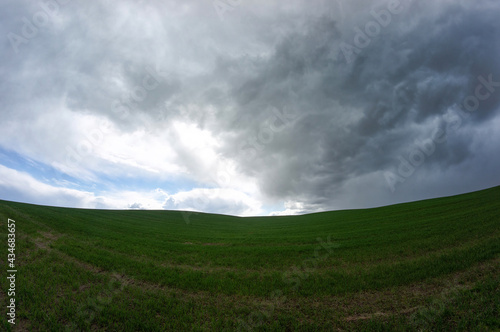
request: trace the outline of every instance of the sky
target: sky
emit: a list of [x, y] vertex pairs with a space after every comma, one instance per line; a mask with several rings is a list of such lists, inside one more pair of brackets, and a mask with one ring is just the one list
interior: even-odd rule
[[500, 185], [500, 19], [500, 2], [487, 0], [468, 1], [428, 0], [311, 0], [269, 1], [217, 0], [191, 1], [156, 0], [90, 1], [64, 0], [2, 0], [0, 15], [0, 31], [3, 38], [0, 56], [0, 199], [54, 206], [108, 209], [159, 209], [199, 211], [242, 216], [300, 214], [331, 210], [373, 207], [468, 192]]

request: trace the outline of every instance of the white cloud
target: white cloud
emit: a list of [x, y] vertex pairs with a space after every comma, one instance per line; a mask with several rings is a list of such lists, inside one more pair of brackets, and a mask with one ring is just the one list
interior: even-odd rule
[[[116, 209], [152, 209], [159, 210], [164, 209], [185, 210], [232, 214], [244, 216], [251, 215], [258, 215], [262, 213], [261, 204], [258, 200], [242, 192], [232, 189], [214, 189], [196, 188], [189, 191], [179, 192], [171, 195], [160, 189], [148, 191], [122, 191], [108, 192], [98, 195], [92, 192], [56, 186], [41, 182], [27, 173], [8, 168], [0, 164], [0, 185], [1, 199], [14, 200], [36, 204], [83, 208]], [[57, 181], [59, 185], [72, 183], [61, 181]]]
[[97, 197], [92, 192], [82, 191], [61, 187], [57, 187], [46, 184], [37, 180], [27, 173], [22, 172], [0, 165], [0, 191], [2, 195], [2, 199], [26, 202], [37, 204], [70, 207], [105, 208], [112, 207], [108, 199]]
[[243, 216], [258, 215], [262, 213], [262, 204], [256, 199], [242, 192], [232, 189], [224, 189], [216, 188], [212, 189], [200, 188], [195, 189], [170, 195], [163, 206], [166, 209], [170, 209], [229, 214]]
[[319, 212], [323, 211], [323, 209], [313, 205], [304, 203], [305, 202], [293, 201], [285, 201], [284, 204], [284, 210], [278, 211], [274, 211], [269, 213], [270, 216], [296, 215], [300, 215], [301, 214]]
[[[0, 191], [2, 199], [45, 205], [49, 205], [67, 207], [88, 208], [111, 209], [126, 209], [135, 204], [140, 204], [142, 208], [151, 209], [161, 209], [166, 194], [160, 190], [156, 190], [139, 192], [129, 191], [107, 192], [102, 195], [97, 195], [93, 192], [51, 185], [37, 180], [28, 173], [22, 172], [0, 165]], [[66, 182], [54, 181], [53, 182], [61, 185]]]

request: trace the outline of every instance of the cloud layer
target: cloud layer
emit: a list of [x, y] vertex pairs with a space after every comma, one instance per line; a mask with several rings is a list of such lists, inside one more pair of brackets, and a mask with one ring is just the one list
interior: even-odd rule
[[[498, 127], [500, 120], [499, 5], [497, 1], [341, 1], [250, 2], [98, 1], [89, 3], [54, 1], [7, 1], [1, 14], [4, 39], [1, 65], [1, 148], [54, 169], [61, 177], [68, 176], [84, 183], [83, 188], [69, 188], [56, 179], [43, 187], [39, 172], [23, 171], [3, 160], [0, 198], [55, 205], [118, 208], [159, 208], [197, 210], [241, 215], [299, 213], [336, 209], [367, 207], [471, 191], [499, 184]], [[39, 200], [27, 193], [36, 186], [41, 194]]]

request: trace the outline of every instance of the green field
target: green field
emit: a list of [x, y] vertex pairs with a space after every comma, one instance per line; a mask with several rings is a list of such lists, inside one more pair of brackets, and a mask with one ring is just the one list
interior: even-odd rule
[[[500, 186], [474, 193], [370, 209], [339, 211], [287, 217], [238, 217], [198, 213], [191, 214], [174, 211], [117, 211], [59, 208], [0, 201], [0, 230], [3, 252], [0, 257], [2, 263], [1, 300], [4, 313], [1, 328], [7, 330], [63, 331], [92, 330], [122, 331], [249, 330], [291, 331], [372, 330], [451, 330], [498, 330], [500, 326], [499, 254], [500, 250]], [[7, 322], [8, 282], [6, 278], [8, 218], [15, 220], [16, 248], [16, 326]]]

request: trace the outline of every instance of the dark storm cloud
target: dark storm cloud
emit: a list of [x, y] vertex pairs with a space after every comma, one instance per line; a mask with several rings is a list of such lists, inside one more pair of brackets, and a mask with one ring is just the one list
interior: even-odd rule
[[[241, 79], [231, 92], [240, 120], [246, 126], [239, 131], [241, 141], [255, 136], [260, 144], [229, 152], [239, 156], [241, 168], [258, 177], [262, 189], [270, 196], [302, 201], [327, 208], [333, 205], [348, 206], [364, 206], [376, 201], [392, 202], [395, 198], [384, 191], [386, 184], [381, 172], [394, 170], [399, 164], [398, 156], [407, 156], [418, 142], [431, 138], [433, 130], [441, 128], [446, 132], [447, 122], [443, 117], [449, 109], [460, 108], [465, 98], [474, 93], [479, 77], [492, 77], [494, 82], [500, 82], [499, 50], [498, 36], [500, 25], [498, 18], [500, 6], [492, 1], [480, 1], [474, 4], [445, 2], [433, 6], [427, 1], [410, 3], [402, 1], [400, 6], [409, 6], [398, 16], [394, 14], [391, 23], [363, 49], [349, 65], [339, 46], [342, 41], [355, 46], [353, 26], [346, 23], [340, 24], [328, 18], [318, 18], [304, 24], [304, 29], [291, 32], [278, 42], [271, 56], [267, 60], [254, 59], [252, 74]], [[441, 172], [453, 172], [454, 167], [469, 159], [490, 157], [472, 149], [472, 142], [484, 123], [499, 115], [500, 88], [496, 85], [490, 97], [480, 104], [480, 108], [465, 120], [460, 135], [443, 134], [448, 138], [418, 171], [422, 174], [433, 171], [436, 163]], [[264, 135], [266, 118], [272, 117], [271, 107], [279, 109], [290, 107], [301, 113], [302, 119], [283, 132], [274, 132], [272, 140]], [[350, 181], [371, 175], [378, 174], [375, 180], [365, 184], [375, 186], [381, 199], [361, 199], [353, 201], [342, 198]], [[370, 9], [384, 10], [384, 1], [376, 5], [372, 4], [348, 15], [363, 28], [363, 22], [376, 21], [370, 14]], [[434, 186], [428, 191], [422, 188], [430, 183], [407, 183], [424, 196], [449, 193], [447, 183], [444, 179], [439, 191]], [[471, 170], [466, 176], [483, 178], [476, 183], [486, 184], [493, 174], [484, 174], [479, 170]], [[497, 144], [493, 142], [483, 142], [488, 146]], [[258, 133], [263, 134], [259, 142]], [[406, 200], [405, 196], [395, 200]]]

